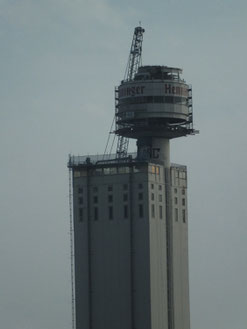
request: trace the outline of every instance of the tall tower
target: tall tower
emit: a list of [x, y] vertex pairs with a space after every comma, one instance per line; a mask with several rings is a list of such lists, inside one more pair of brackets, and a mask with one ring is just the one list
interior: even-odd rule
[[[170, 139], [194, 134], [193, 124], [191, 87], [181, 78], [182, 69], [163, 66], [132, 66], [132, 78], [125, 78], [116, 90], [116, 134], [120, 137], [116, 155], [110, 155], [107, 159], [103, 156], [70, 157], [68, 165], [72, 179], [73, 201], [74, 254], [72, 268], [75, 287], [75, 329], [190, 329], [189, 304], [188, 256], [187, 174], [186, 167], [170, 163]], [[130, 138], [137, 139], [137, 154], [127, 154], [123, 140]], [[135, 31], [133, 42], [140, 50], [140, 35], [143, 31], [139, 26]], [[134, 75], [133, 67], [136, 67]]]

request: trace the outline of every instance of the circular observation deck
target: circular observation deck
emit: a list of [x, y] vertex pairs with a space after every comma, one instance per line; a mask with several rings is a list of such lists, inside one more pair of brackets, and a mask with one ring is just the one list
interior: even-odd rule
[[192, 111], [191, 90], [188, 84], [181, 78], [182, 70], [178, 68], [174, 68], [165, 66], [143, 66], [139, 68], [134, 80], [128, 81], [122, 81], [116, 92], [116, 133], [120, 135], [132, 138], [138, 138], [144, 136], [155, 136], [171, 138], [187, 135], [191, 133], [192, 117]]

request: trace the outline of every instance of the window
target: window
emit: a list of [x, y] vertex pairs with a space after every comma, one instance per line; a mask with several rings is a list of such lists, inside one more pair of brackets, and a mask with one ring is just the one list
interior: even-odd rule
[[183, 198], [182, 201], [182, 205], [185, 206], [185, 198]]
[[182, 179], [185, 179], [186, 177], [186, 175], [184, 171], [182, 171], [179, 173], [179, 177]]
[[151, 215], [153, 219], [155, 216], [155, 206], [153, 203], [151, 206]]
[[82, 222], [83, 220], [83, 208], [79, 208], [79, 221]]
[[143, 193], [138, 193], [138, 200], [143, 200]]
[[98, 187], [96, 185], [94, 188], [93, 186], [93, 191], [94, 193], [98, 192]]
[[125, 193], [123, 195], [123, 201], [128, 201], [128, 195], [129, 194]]
[[129, 168], [127, 167], [118, 167], [118, 173], [121, 174], [127, 173]]
[[159, 198], [159, 202], [162, 202], [162, 195], [160, 193]]
[[182, 211], [182, 217], [184, 224], [186, 221], [186, 213], [184, 208]]
[[151, 184], [151, 189], [154, 189], [154, 184]]
[[111, 185], [108, 186], [108, 191], [113, 191], [113, 186]]
[[98, 219], [98, 208], [96, 207], [94, 207], [94, 220], [97, 221]]
[[128, 184], [124, 184], [123, 186], [123, 190], [128, 190]]
[[98, 196], [94, 196], [93, 199], [93, 203], [98, 203]]
[[116, 174], [117, 172], [117, 168], [115, 167], [110, 167], [110, 174]]
[[78, 199], [78, 203], [81, 204], [83, 204], [83, 197], [79, 197]]
[[113, 195], [108, 195], [108, 202], [113, 202]]
[[110, 205], [108, 209], [109, 213], [109, 219], [112, 220], [113, 220], [113, 207], [111, 206]]
[[182, 194], [185, 195], [185, 189], [182, 189]]
[[124, 205], [124, 217], [125, 219], [128, 218], [128, 206], [126, 205]]
[[134, 173], [136, 173], [141, 172], [145, 170], [145, 168], [140, 166], [134, 166], [133, 169]]
[[177, 193], [177, 188], [174, 188], [174, 193]]
[[162, 210], [162, 206], [159, 206], [159, 218], [162, 219], [163, 217]]
[[139, 204], [139, 217], [142, 218], [143, 218], [144, 215], [143, 206], [142, 204]]
[[154, 193], [151, 193], [151, 199], [153, 202], [155, 198], [154, 197]]
[[178, 208], [175, 208], [175, 221], [178, 222]]
[[103, 174], [105, 175], [109, 175], [110, 173], [110, 168], [103, 168]]
[[81, 176], [81, 172], [79, 171], [73, 171], [73, 174], [74, 178], [77, 178]]
[[177, 206], [178, 202], [178, 198], [176, 196], [174, 199], [174, 202]]
[[82, 187], [78, 187], [78, 193], [81, 194], [83, 193], [83, 188]]
[[159, 185], [159, 191], [163, 190], [162, 189], [162, 185]]
[[164, 101], [164, 100], [163, 96], [155, 96], [153, 97], [154, 99], [154, 103], [163, 103]]
[[102, 173], [103, 168], [96, 168], [94, 172], [95, 175], [101, 175]]
[[138, 188], [141, 189], [143, 188], [143, 184], [141, 182], [139, 185], [138, 183]]

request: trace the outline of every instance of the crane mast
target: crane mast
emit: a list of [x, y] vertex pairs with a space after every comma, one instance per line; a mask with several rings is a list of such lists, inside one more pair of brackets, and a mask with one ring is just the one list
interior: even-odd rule
[[[124, 79], [124, 81], [130, 81], [134, 80], [135, 74], [136, 74], [141, 63], [142, 48], [143, 34], [146, 31], [140, 26], [139, 26], [135, 28], [132, 42], [130, 52], [126, 69]], [[118, 137], [116, 157], [119, 159], [123, 158], [127, 156], [129, 140], [129, 138], [122, 136], [119, 135]], [[118, 90], [116, 87], [115, 92], [115, 103], [116, 111], [117, 113], [118, 101]], [[116, 124], [117, 126], [117, 121]]]
[[141, 27], [140, 26], [135, 28], [132, 42], [128, 61], [125, 74], [124, 80], [126, 81], [130, 81], [134, 79], [135, 74], [136, 74], [141, 63], [142, 48], [143, 34], [145, 30]]

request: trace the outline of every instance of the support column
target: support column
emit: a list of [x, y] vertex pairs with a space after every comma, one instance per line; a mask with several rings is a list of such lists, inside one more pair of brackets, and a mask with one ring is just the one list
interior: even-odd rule
[[137, 142], [138, 152], [138, 159], [143, 160], [150, 160], [152, 163], [152, 160], [156, 160], [164, 162], [164, 167], [166, 168], [170, 168], [170, 143], [169, 139], [161, 138], [145, 137], [143, 138], [139, 138]]

